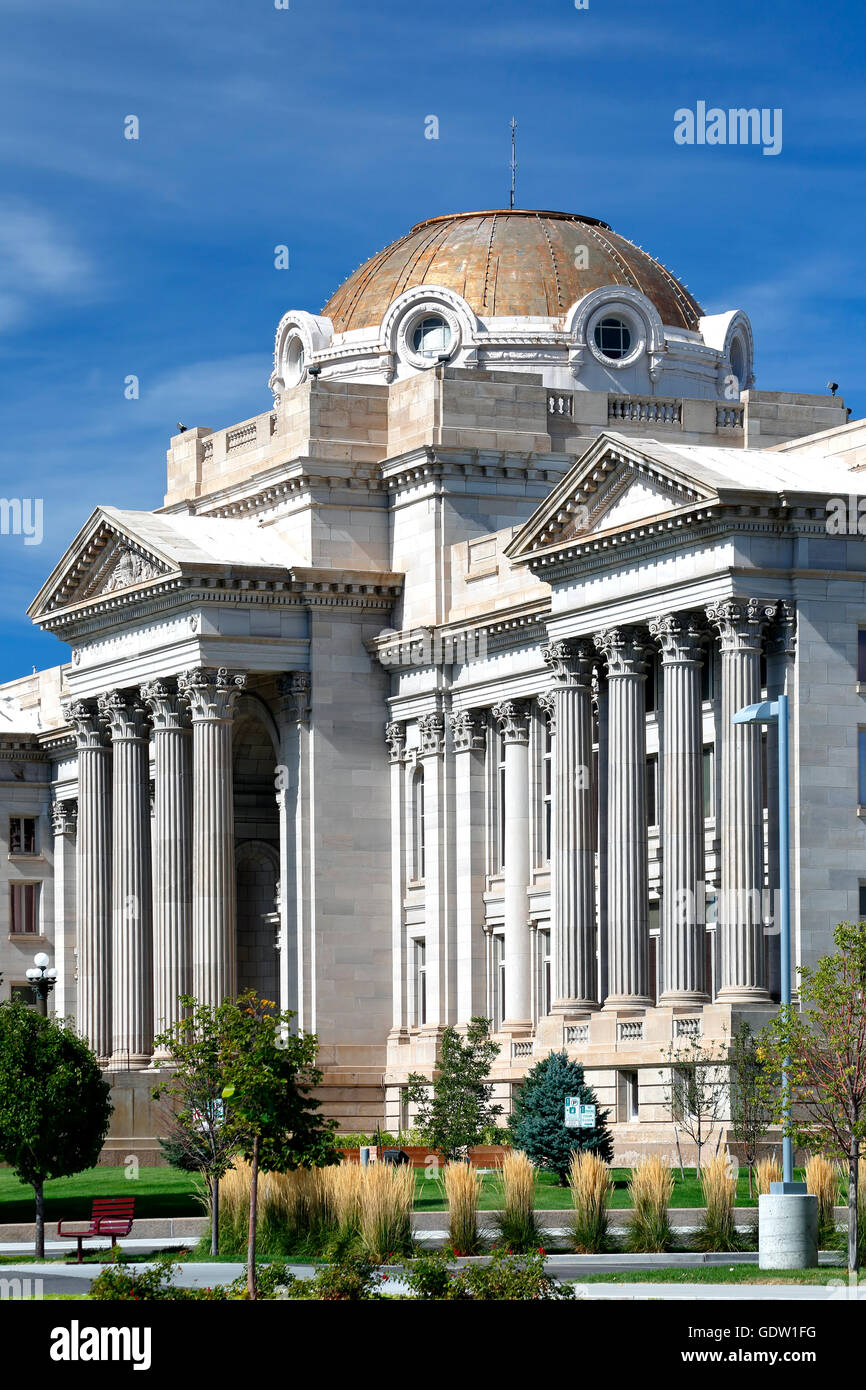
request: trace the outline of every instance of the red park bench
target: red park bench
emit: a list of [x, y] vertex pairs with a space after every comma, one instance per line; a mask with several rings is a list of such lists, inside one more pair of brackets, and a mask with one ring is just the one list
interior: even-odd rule
[[107, 1198], [93, 1200], [90, 1223], [86, 1230], [63, 1230], [64, 1220], [59, 1221], [57, 1227], [58, 1236], [73, 1238], [77, 1241], [77, 1263], [82, 1263], [82, 1241], [87, 1238], [110, 1235], [112, 1247], [116, 1246], [118, 1236], [128, 1236], [132, 1227], [134, 1216], [135, 1198]]

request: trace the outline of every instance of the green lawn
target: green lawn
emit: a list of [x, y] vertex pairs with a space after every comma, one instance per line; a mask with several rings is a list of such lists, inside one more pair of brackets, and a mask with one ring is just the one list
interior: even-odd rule
[[[567, 1210], [572, 1207], [569, 1189], [558, 1186], [555, 1177], [548, 1173], [540, 1173], [539, 1178], [538, 1198], [536, 1205], [538, 1210]], [[687, 1169], [685, 1180], [680, 1177], [679, 1171], [675, 1169], [675, 1183], [671, 1206], [681, 1208], [703, 1207], [704, 1203], [700, 1182], [694, 1169]], [[423, 1170], [416, 1170], [416, 1210], [423, 1211], [445, 1210], [446, 1206], [441, 1180], [426, 1178]], [[502, 1208], [502, 1184], [497, 1175], [485, 1175], [480, 1206], [482, 1210], [495, 1210]], [[611, 1170], [615, 1186], [610, 1206], [615, 1209], [631, 1208], [627, 1187], [631, 1170], [619, 1168]], [[744, 1169], [739, 1175], [737, 1205], [743, 1207], [757, 1207], [757, 1197], [749, 1199], [747, 1174]]]
[[[84, 1220], [89, 1219], [91, 1202], [96, 1197], [136, 1197], [136, 1216], [142, 1218], [191, 1216], [201, 1216], [204, 1211], [195, 1198], [194, 1177], [171, 1168], [140, 1168], [138, 1179], [127, 1178], [123, 1167], [97, 1166], [72, 1177], [46, 1182], [45, 1187], [46, 1223], [51, 1237], [50, 1225], [61, 1219]], [[0, 1170], [0, 1224], [34, 1221], [34, 1202], [32, 1189], [21, 1183], [7, 1167]]]
[[756, 1265], [739, 1264], [734, 1266], [703, 1266], [686, 1269], [674, 1268], [658, 1268], [615, 1273], [592, 1273], [573, 1281], [579, 1284], [601, 1283], [606, 1284], [648, 1283], [695, 1284], [776, 1284], [788, 1282], [803, 1284], [847, 1283], [847, 1271], [842, 1268], [813, 1268], [794, 1270], [762, 1270]]

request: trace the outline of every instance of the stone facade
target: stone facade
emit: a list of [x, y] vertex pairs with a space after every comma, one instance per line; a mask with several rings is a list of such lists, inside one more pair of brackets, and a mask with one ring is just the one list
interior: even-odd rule
[[[333, 303], [342, 323], [293, 311], [278, 329], [273, 409], [225, 430], [190, 429], [170, 441], [165, 506], [151, 513], [98, 508], [34, 599], [31, 618], [72, 645], [71, 663], [0, 688], [0, 836], [13, 836], [0, 911], [17, 914], [0, 940], [4, 995], [21, 987], [33, 950], [54, 952], [58, 1011], [73, 1014], [110, 1072], [118, 1106], [109, 1151], [152, 1153], [158, 1121], [145, 1085], [157, 1034], [187, 989], [211, 1003], [245, 986], [279, 1000], [320, 1037], [324, 1103], [345, 1130], [405, 1124], [407, 1074], [433, 1065], [443, 1027], [490, 1016], [502, 1046], [494, 1077], [506, 1104], [529, 1066], [554, 1046], [579, 1059], [615, 1119], [620, 1152], [666, 1144], [663, 1057], [682, 1037], [722, 1041], [742, 1017], [759, 1025], [779, 999], [778, 939], [772, 917], [778, 879], [773, 736], [730, 723], [739, 705], [786, 691], [791, 702], [794, 939], [797, 963], [811, 963], [828, 947], [834, 922], [859, 915], [866, 856], [859, 798], [860, 632], [866, 625], [866, 546], [861, 535], [828, 532], [827, 499], [855, 492], [863, 444], [838, 398], [757, 393], [751, 383], [751, 332], [741, 311], [666, 327], [653, 300], [620, 283], [587, 285], [584, 298], [542, 319], [477, 314], [452, 285], [423, 282], [389, 300], [380, 328], [354, 324], [349, 290]], [[629, 370], [603, 372], [593, 326], [605, 310], [631, 333]], [[548, 263], [520, 271], [549, 289]], [[657, 303], [668, 305], [671, 278], [659, 269]], [[734, 364], [743, 378], [732, 400], [726, 382]], [[428, 331], [445, 351], [422, 355]]]

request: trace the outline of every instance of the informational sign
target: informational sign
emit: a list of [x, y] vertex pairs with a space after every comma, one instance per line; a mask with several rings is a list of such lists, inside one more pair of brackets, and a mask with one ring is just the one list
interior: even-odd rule
[[596, 1124], [596, 1105], [583, 1104], [577, 1107], [578, 1117], [578, 1127], [582, 1129], [594, 1129]]
[[579, 1097], [566, 1097], [564, 1114], [565, 1126], [568, 1128], [580, 1128], [580, 1120], [579, 1113], [582, 1108]]

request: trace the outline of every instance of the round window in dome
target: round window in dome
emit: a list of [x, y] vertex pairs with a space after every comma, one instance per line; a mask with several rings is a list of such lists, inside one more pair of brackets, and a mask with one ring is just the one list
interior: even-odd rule
[[290, 388], [300, 383], [304, 376], [305, 370], [305, 349], [302, 339], [296, 336], [290, 341], [286, 357], [286, 383]]
[[415, 325], [411, 339], [413, 351], [420, 357], [434, 359], [448, 352], [451, 341], [451, 330], [445, 319], [437, 315], [426, 315]]
[[606, 357], [612, 360], [618, 360], [627, 357], [631, 349], [632, 339], [631, 331], [628, 324], [622, 319], [618, 317], [609, 316], [603, 318], [596, 324], [594, 336], [596, 345], [601, 353]]

